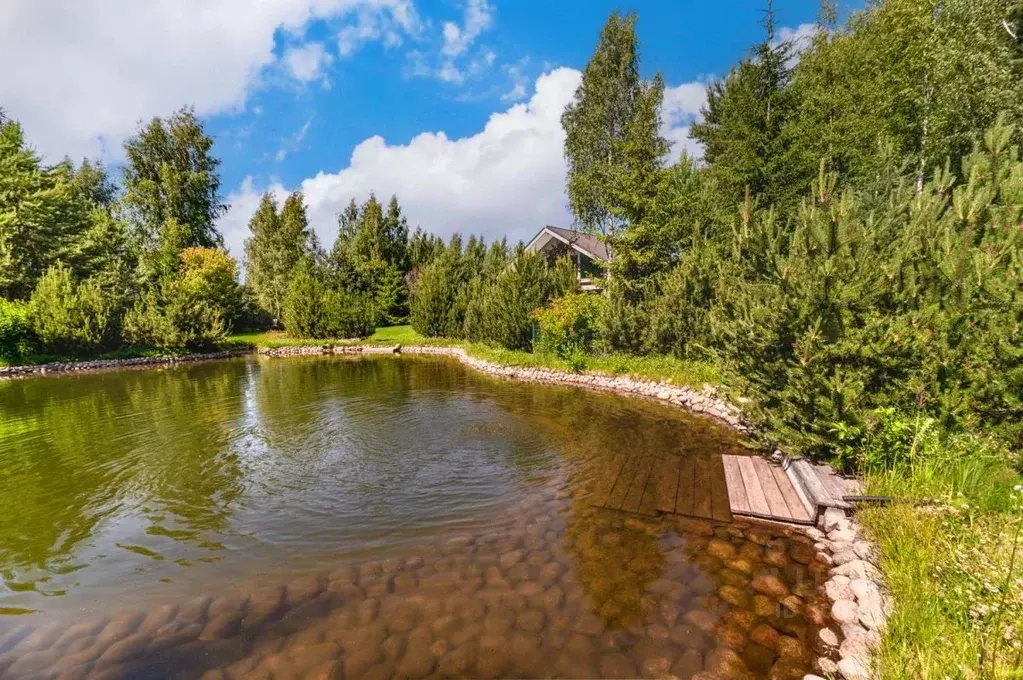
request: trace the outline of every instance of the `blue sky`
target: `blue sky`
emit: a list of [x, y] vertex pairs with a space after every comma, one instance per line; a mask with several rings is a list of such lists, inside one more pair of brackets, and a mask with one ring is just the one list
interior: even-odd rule
[[[702, 104], [704, 83], [725, 73], [762, 34], [763, 1], [634, 0], [627, 4], [600, 0], [79, 0], [39, 3], [35, 0], [7, 0], [0, 4], [0, 61], [27, 65], [0, 75], [0, 105], [24, 123], [28, 137], [47, 158], [97, 156], [115, 165], [122, 157], [120, 146], [139, 119], [166, 114], [185, 104], [194, 106], [215, 138], [230, 212], [220, 226], [233, 253], [239, 255], [247, 221], [261, 192], [305, 191], [313, 225], [328, 245], [336, 232], [334, 216], [350, 198], [364, 199], [372, 189], [384, 197], [397, 192], [411, 221], [446, 236], [455, 231], [526, 239], [544, 223], [567, 224], [559, 115], [574, 90], [604, 21], [613, 9], [637, 12], [643, 76], [661, 72], [667, 84], [664, 133], [681, 148], [700, 153], [685, 137]], [[776, 0], [777, 25], [788, 34], [807, 35], [817, 12], [818, 0]]]

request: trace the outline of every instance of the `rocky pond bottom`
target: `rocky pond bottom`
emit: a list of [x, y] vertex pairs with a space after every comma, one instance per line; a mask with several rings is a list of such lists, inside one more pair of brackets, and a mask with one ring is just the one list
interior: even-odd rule
[[812, 641], [828, 609], [817, 593], [809, 541], [776, 535], [762, 528], [684, 520], [645, 521], [594, 511], [568, 525], [543, 507], [512, 517], [500, 531], [454, 537], [410, 555], [343, 565], [330, 572], [304, 574], [284, 583], [223, 585], [191, 598], [82, 620], [12, 625], [0, 638], [2, 677], [207, 678], [573, 677], [800, 678], [809, 671]]
[[593, 506], [610, 456], [702, 455], [742, 452], [731, 433], [662, 406], [570, 389], [516, 385], [476, 376], [444, 361], [291, 359], [268, 363], [250, 359], [156, 371], [24, 380], [0, 388], [0, 408], [17, 416], [0, 424], [0, 469], [12, 483], [0, 490], [0, 534], [0, 678], [280, 678], [561, 677], [802, 678], [809, 670], [829, 609], [819, 587], [829, 574], [809, 539], [743, 523], [717, 523], [674, 516], [647, 518]]

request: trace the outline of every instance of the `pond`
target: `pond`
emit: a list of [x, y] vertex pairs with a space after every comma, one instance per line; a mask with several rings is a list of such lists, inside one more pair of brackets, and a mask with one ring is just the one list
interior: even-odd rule
[[447, 359], [305, 357], [273, 360], [248, 357], [225, 361], [0, 382], [0, 678], [12, 677], [293, 677], [697, 677], [801, 677], [809, 668], [811, 641], [822, 616], [808, 541], [753, 527], [676, 517], [646, 517], [595, 507], [592, 501], [613, 457], [695, 456], [713, 458], [743, 450], [735, 434], [711, 421], [659, 404], [573, 388], [531, 385], [489, 378]]

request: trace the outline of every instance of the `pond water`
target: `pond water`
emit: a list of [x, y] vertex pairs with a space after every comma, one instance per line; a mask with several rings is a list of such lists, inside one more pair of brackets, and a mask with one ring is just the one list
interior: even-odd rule
[[668, 516], [649, 518], [597, 508], [591, 502], [612, 456], [709, 456], [742, 452], [735, 435], [714, 423], [658, 404], [588, 391], [495, 380], [445, 359], [305, 357], [276, 360], [248, 359], [0, 382], [0, 677], [365, 678], [404, 677], [801, 677], [810, 667], [811, 641], [823, 618], [808, 541], [753, 527]]

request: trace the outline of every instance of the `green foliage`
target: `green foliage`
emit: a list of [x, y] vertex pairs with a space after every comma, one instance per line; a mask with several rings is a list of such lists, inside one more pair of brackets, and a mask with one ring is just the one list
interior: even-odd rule
[[647, 307], [648, 283], [641, 281], [629, 281], [618, 278], [614, 278], [609, 281], [604, 293], [606, 301], [601, 310], [599, 322], [601, 345], [605, 351], [639, 355], [644, 354], [648, 344], [647, 340], [649, 311]]
[[361, 338], [371, 336], [375, 330], [377, 311], [375, 301], [364, 294], [352, 293], [335, 289], [325, 291], [321, 302], [323, 325], [318, 330], [318, 337], [335, 338]]
[[29, 320], [29, 307], [27, 303], [5, 300], [0, 297], [0, 359], [10, 362], [15, 361], [33, 350], [34, 341]]
[[68, 267], [57, 265], [49, 269], [40, 280], [28, 304], [28, 321], [41, 349], [47, 352], [61, 354], [80, 354], [96, 350], [109, 343], [114, 323], [115, 311], [97, 283], [90, 279], [76, 284]]
[[[329, 257], [329, 261], [334, 287], [374, 300], [376, 323], [391, 324], [403, 322], [408, 316], [408, 286], [406, 279], [410, 272], [411, 262], [407, 220], [402, 213], [397, 197], [392, 197], [385, 212], [383, 207], [373, 194], [360, 208], [353, 199], [339, 217], [339, 232]], [[426, 253], [421, 250], [426, 244], [421, 240], [415, 244], [417, 258], [425, 257]]]
[[771, 211], [747, 213], [733, 240], [734, 265], [724, 268], [711, 318], [717, 353], [746, 379], [764, 407], [762, 417], [789, 443], [818, 454], [834, 453], [834, 430], [863, 428], [865, 414], [879, 407], [921, 408], [946, 428], [985, 425], [1019, 442], [1019, 424], [1023, 409], [1023, 354], [1020, 350], [1023, 314], [1021, 230], [1003, 226], [1018, 224], [1023, 213], [1023, 165], [1009, 142], [1013, 131], [1003, 125], [989, 131], [984, 146], [962, 161], [967, 180], [957, 186], [947, 171], [940, 171], [917, 193], [911, 176], [891, 189], [882, 203], [849, 191], [836, 192], [836, 177], [823, 172], [815, 184], [813, 199], [804, 203], [790, 232]]
[[766, 195], [771, 203], [787, 203], [806, 189], [786, 180], [791, 168], [789, 153], [792, 144], [786, 133], [786, 127], [792, 118], [795, 104], [789, 85], [792, 77], [790, 63], [794, 48], [790, 41], [776, 39], [773, 14], [769, 8], [766, 24], [765, 40], [754, 47], [750, 56], [733, 69], [723, 81], [713, 83], [708, 89], [702, 121], [692, 127], [692, 137], [704, 145], [710, 180], [714, 183], [719, 199], [730, 205], [739, 202], [747, 189], [757, 196]]
[[57, 262], [70, 259], [76, 239], [91, 226], [90, 205], [76, 189], [66, 166], [51, 168], [43, 166], [38, 156], [25, 142], [20, 124], [4, 119], [0, 124], [0, 297], [11, 299], [25, 299], [31, 294], [43, 273]]
[[612, 239], [632, 222], [640, 218], [657, 190], [662, 160], [669, 150], [669, 144], [660, 134], [660, 114], [664, 85], [659, 73], [650, 83], [640, 80], [634, 15], [621, 16], [616, 12], [611, 14], [600, 35], [597, 48], [584, 70], [582, 81], [561, 119], [566, 133], [565, 154], [569, 166], [567, 184], [570, 205], [578, 221], [589, 230]]
[[251, 288], [259, 304], [269, 315], [271, 319], [279, 320], [283, 318], [283, 308], [292, 272], [304, 255], [310, 251], [311, 232], [309, 228], [302, 194], [296, 191], [286, 199], [282, 209], [278, 211], [275, 201], [269, 193], [264, 194], [257, 209], [249, 223], [251, 235], [245, 242], [246, 270], [246, 282]]
[[601, 296], [581, 293], [569, 295], [553, 300], [551, 304], [535, 313], [539, 334], [538, 351], [567, 359], [591, 352], [595, 349], [604, 300]]
[[180, 252], [177, 273], [167, 275], [146, 290], [142, 297], [124, 317], [124, 338], [134, 344], [175, 351], [207, 348], [222, 342], [232, 326], [244, 313], [242, 291], [237, 282], [237, 265], [223, 250], [210, 248], [189, 248]]
[[180, 252], [180, 263], [178, 281], [183, 295], [191, 299], [202, 301], [217, 310], [229, 332], [243, 314], [243, 305], [242, 290], [237, 281], [237, 263], [223, 250], [211, 248], [188, 248]]
[[292, 336], [313, 338], [322, 337], [318, 333], [325, 323], [322, 314], [322, 301], [325, 295], [325, 287], [315, 274], [310, 261], [304, 260], [293, 272], [283, 307], [283, 315], [284, 327]]
[[141, 275], [149, 281], [168, 274], [177, 263], [177, 252], [188, 247], [214, 248], [222, 245], [222, 238], [215, 226], [216, 220], [226, 212], [227, 206], [221, 203], [219, 167], [221, 161], [211, 154], [213, 142], [191, 109], [184, 108], [166, 119], [154, 118], [125, 143], [127, 162], [124, 168], [124, 188], [123, 205], [132, 227], [133, 246], [140, 253]]
[[467, 261], [463, 258], [460, 235], [456, 234], [452, 238], [447, 248], [429, 264], [422, 269], [416, 281], [411, 300], [411, 324], [416, 331], [426, 336], [449, 337], [461, 337], [464, 319], [464, 306], [460, 310], [456, 300], [460, 290], [467, 285], [470, 280]]
[[308, 259], [299, 264], [293, 275], [284, 305], [284, 325], [289, 334], [299, 338], [354, 338], [370, 336], [374, 330], [377, 311], [375, 301], [364, 294], [327, 286], [324, 282], [324, 274]]

